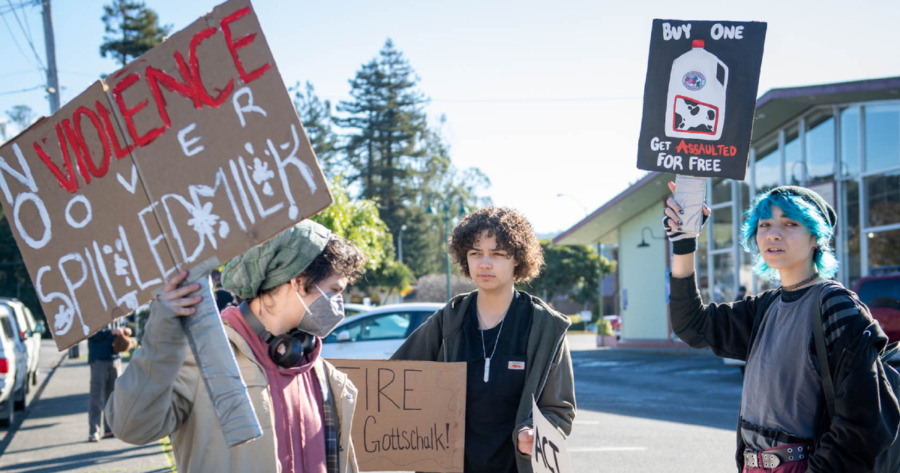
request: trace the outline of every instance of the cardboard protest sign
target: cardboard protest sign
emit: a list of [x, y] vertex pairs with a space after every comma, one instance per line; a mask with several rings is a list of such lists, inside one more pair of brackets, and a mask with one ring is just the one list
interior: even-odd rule
[[152, 292], [178, 271], [208, 260], [224, 262], [328, 205], [333, 201], [249, 1], [233, 0], [223, 4], [107, 78], [97, 82], [49, 118], [43, 119], [0, 149], [0, 198], [59, 349], [72, 345], [150, 299]]
[[541, 413], [536, 403], [532, 397], [532, 412], [534, 431], [534, 443], [532, 449], [531, 463], [534, 473], [546, 472], [551, 473], [574, 473], [567, 451], [565, 438]]
[[641, 169], [702, 177], [719, 177], [743, 180], [746, 172], [766, 27], [766, 23], [664, 20], [656, 19], [653, 23], [645, 88], [642, 124], [639, 142], [637, 167]]
[[464, 468], [466, 364], [411, 361], [357, 360], [331, 360], [337, 369], [347, 374], [359, 391], [351, 432], [360, 471], [396, 471], [462, 472]]

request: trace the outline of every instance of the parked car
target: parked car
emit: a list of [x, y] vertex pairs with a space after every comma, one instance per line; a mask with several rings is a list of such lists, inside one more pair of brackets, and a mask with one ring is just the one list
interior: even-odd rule
[[409, 335], [430, 316], [445, 304], [439, 303], [402, 303], [377, 307], [344, 320], [323, 341], [322, 356], [329, 359], [388, 359], [402, 344]]
[[855, 285], [854, 289], [861, 301], [868, 306], [873, 316], [879, 323], [891, 341], [900, 341], [900, 266], [872, 268], [869, 276], [862, 277]]
[[20, 410], [25, 408], [26, 392], [28, 386], [27, 357], [27, 349], [22, 338], [13, 312], [5, 305], [0, 305], [0, 427], [8, 427], [12, 424], [14, 417], [14, 410]]
[[346, 317], [354, 316], [360, 313], [365, 312], [372, 310], [375, 307], [367, 305], [354, 303], [347, 303], [343, 306]]
[[27, 350], [27, 361], [29, 381], [30, 385], [37, 385], [40, 362], [40, 351], [44, 328], [42, 322], [36, 322], [34, 317], [30, 309], [17, 299], [9, 298], [0, 298], [0, 304], [5, 305], [15, 316], [19, 330], [20, 338], [24, 340]]
[[618, 315], [606, 315], [602, 317], [609, 321], [612, 328], [617, 339], [621, 339], [621, 317]]

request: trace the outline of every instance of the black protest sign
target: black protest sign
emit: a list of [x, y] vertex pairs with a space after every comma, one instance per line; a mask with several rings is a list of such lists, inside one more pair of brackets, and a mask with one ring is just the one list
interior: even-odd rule
[[719, 177], [743, 180], [746, 172], [766, 27], [763, 22], [691, 21], [655, 19], [653, 23], [645, 88], [642, 124], [639, 142], [637, 167], [641, 169], [702, 177]]

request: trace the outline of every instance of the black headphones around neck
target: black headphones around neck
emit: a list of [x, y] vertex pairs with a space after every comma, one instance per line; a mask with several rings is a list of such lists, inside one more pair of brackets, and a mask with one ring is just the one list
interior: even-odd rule
[[275, 336], [268, 332], [249, 307], [249, 303], [245, 301], [240, 304], [239, 308], [245, 320], [254, 332], [265, 340], [268, 346], [268, 354], [271, 360], [282, 368], [292, 368], [301, 363], [304, 357], [316, 347], [318, 338], [313, 335], [295, 328], [286, 334]]

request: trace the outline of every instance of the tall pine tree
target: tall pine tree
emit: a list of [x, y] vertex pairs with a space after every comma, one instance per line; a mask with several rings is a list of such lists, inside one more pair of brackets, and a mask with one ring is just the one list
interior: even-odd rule
[[351, 101], [342, 101], [336, 109], [345, 115], [337, 120], [338, 125], [349, 131], [344, 148], [349, 171], [347, 177], [350, 182], [361, 186], [362, 196], [376, 201], [380, 204], [382, 218], [392, 230], [398, 228], [404, 223], [405, 196], [409, 195], [418, 164], [425, 156], [425, 151], [420, 145], [428, 129], [424, 107], [428, 100], [417, 88], [418, 79], [409, 63], [388, 39], [376, 58], [363, 66], [351, 81]]
[[[428, 100], [418, 88], [418, 78], [409, 63], [388, 39], [376, 58], [363, 65], [350, 82], [350, 100], [340, 102], [336, 108], [340, 115], [334, 121], [342, 130], [346, 130], [341, 147], [344, 157], [343, 170], [351, 188], [356, 189], [361, 197], [378, 202], [381, 217], [388, 226], [395, 242], [400, 243], [402, 233], [404, 262], [417, 277], [432, 273], [443, 273], [445, 269], [446, 239], [442, 212], [446, 203], [454, 223], [461, 209], [473, 210], [491, 201], [477, 197], [478, 192], [489, 185], [489, 180], [477, 168], [460, 172], [452, 166], [448, 145], [443, 139], [440, 128], [430, 128], [425, 111]], [[437, 209], [437, 214], [426, 214], [428, 207]]]
[[126, 65], [130, 60], [137, 57], [161, 43], [172, 29], [171, 25], [160, 26], [157, 13], [145, 5], [142, 1], [128, 0], [113, 0], [111, 4], [104, 6], [104, 14], [102, 18], [105, 25], [106, 34], [100, 48], [100, 55], [105, 58], [109, 54], [122, 66]]
[[307, 81], [304, 86], [298, 82], [288, 90], [293, 93], [293, 102], [301, 122], [309, 139], [318, 161], [328, 181], [332, 181], [345, 172], [337, 155], [338, 145], [338, 137], [334, 131], [332, 109], [330, 101], [320, 99], [316, 94], [312, 83]]

